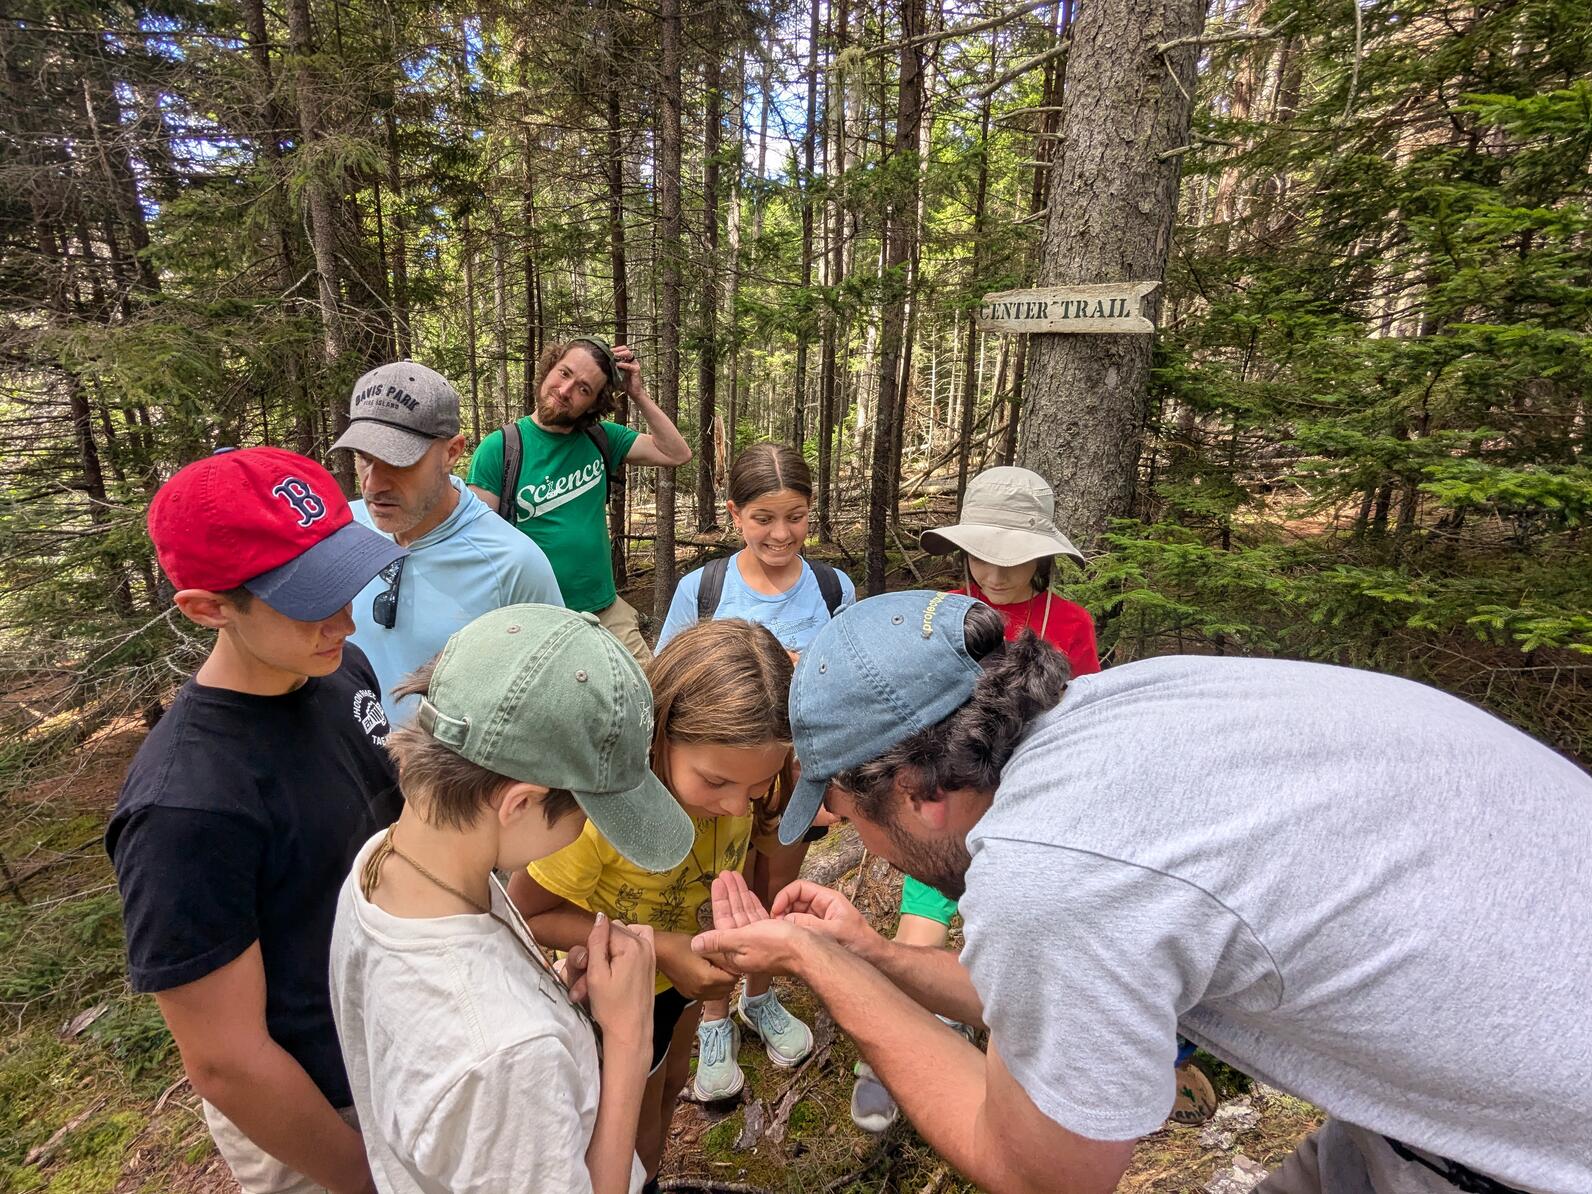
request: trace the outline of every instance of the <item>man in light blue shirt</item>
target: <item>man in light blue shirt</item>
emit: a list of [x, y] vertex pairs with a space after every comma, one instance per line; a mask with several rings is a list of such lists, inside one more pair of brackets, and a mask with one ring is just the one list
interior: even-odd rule
[[466, 447], [459, 429], [459, 395], [438, 373], [410, 360], [376, 367], [356, 383], [350, 406], [350, 427], [332, 447], [354, 452], [363, 499], [350, 504], [356, 520], [388, 535], [410, 553], [373, 579], [353, 601], [354, 642], [365, 652], [379, 679], [389, 720], [399, 725], [412, 716], [417, 700], [394, 701], [392, 688], [435, 656], [453, 633], [489, 610], [516, 603], [564, 604], [551, 565], [535, 542], [510, 527], [450, 472]]

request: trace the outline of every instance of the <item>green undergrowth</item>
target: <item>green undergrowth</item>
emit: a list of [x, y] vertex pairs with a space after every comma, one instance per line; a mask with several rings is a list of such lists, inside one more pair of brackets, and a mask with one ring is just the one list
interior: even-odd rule
[[[103, 830], [106, 810], [66, 795], [7, 807], [8, 825], [0, 836], [0, 849], [21, 877], [22, 900], [9, 889], [0, 891], [0, 1104], [0, 1191], [46, 1191], [52, 1194], [107, 1194], [114, 1190], [170, 1190], [162, 1161], [180, 1163], [191, 1148], [196, 1118], [174, 1103], [157, 1119], [151, 1113], [163, 1091], [181, 1075], [175, 1048], [152, 999], [132, 993], [126, 981], [121, 911], [109, 862], [95, 840]], [[129, 1186], [129, 1158], [135, 1152], [153, 1164]]]

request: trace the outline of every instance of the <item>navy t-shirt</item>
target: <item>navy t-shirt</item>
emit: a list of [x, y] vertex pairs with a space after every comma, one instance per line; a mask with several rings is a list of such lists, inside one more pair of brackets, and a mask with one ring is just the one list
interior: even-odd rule
[[352, 1102], [331, 1011], [328, 986], [329, 946], [339, 890], [361, 845], [397, 818], [401, 805], [395, 771], [383, 745], [389, 726], [379, 699], [379, 685], [363, 653], [348, 643], [339, 669], [280, 696], [251, 695], [188, 682], [142, 745], [127, 775], [105, 837], [123, 899], [130, 975], [135, 991], [160, 992], [198, 980], [237, 958], [258, 940], [266, 979], [266, 1020], [271, 1037], [301, 1065], [335, 1108]]

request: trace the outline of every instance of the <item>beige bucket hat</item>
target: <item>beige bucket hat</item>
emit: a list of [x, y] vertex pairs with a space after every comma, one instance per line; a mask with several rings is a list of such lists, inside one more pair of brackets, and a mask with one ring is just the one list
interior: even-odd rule
[[1083, 563], [1083, 555], [1054, 525], [1054, 491], [1040, 475], [1024, 468], [1001, 466], [982, 471], [967, 484], [958, 524], [924, 531], [919, 541], [924, 550], [941, 556], [960, 549], [981, 560], [1006, 568], [1063, 553]]

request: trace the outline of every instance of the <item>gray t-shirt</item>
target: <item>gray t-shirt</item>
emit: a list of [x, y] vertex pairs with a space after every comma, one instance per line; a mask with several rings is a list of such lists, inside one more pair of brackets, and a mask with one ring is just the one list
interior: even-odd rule
[[1047, 1117], [1090, 1139], [1128, 1139], [1159, 1127], [1171, 1106], [1177, 1032], [1259, 1079], [1305, 1098], [1339, 1117], [1532, 1191], [1592, 1191], [1592, 779], [1557, 754], [1483, 711], [1424, 685], [1366, 672], [1286, 661], [1173, 657], [1147, 660], [1074, 680], [1059, 707], [1038, 719], [1005, 768], [992, 808], [970, 832], [965, 955], [997, 1048], [1019, 1082]]

